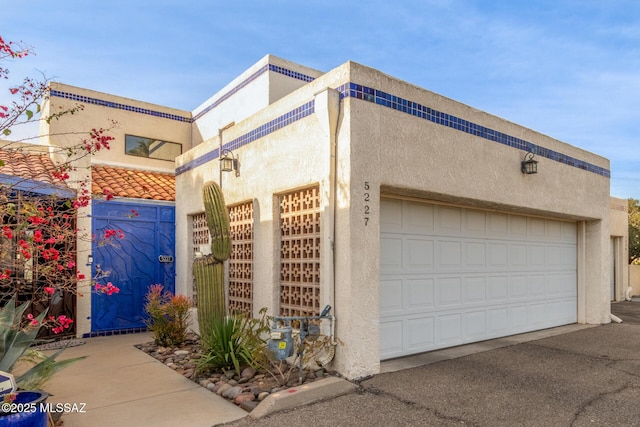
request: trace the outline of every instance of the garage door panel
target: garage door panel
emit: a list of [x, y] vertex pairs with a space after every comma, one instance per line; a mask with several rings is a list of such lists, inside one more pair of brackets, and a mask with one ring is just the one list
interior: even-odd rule
[[459, 271], [462, 263], [462, 244], [458, 241], [439, 241], [437, 244], [438, 251], [436, 256], [437, 262], [437, 268], [441, 271]]
[[403, 262], [403, 249], [402, 251], [403, 242], [401, 238], [386, 237], [381, 239], [380, 246], [380, 268], [381, 274], [397, 272], [402, 272]]
[[509, 260], [508, 256], [509, 252], [508, 248], [508, 244], [504, 243], [487, 243], [488, 251], [488, 258], [487, 256], [488, 263], [487, 268], [491, 271], [496, 271], [507, 270], [509, 265]]
[[396, 356], [399, 355], [405, 351], [405, 347], [403, 340], [404, 329], [402, 320], [397, 320], [393, 321], [388, 321], [380, 323], [380, 336], [385, 338], [381, 340], [380, 347], [381, 358]]
[[511, 301], [523, 299], [528, 296], [527, 287], [527, 276], [523, 275], [519, 276], [511, 275], [513, 276], [509, 276], [509, 300]]
[[408, 348], [415, 350], [420, 350], [432, 348], [435, 342], [435, 338], [434, 327], [435, 321], [433, 316], [429, 316], [427, 317], [413, 318], [407, 320], [406, 337]]
[[526, 217], [522, 216], [515, 216], [511, 215], [507, 218], [509, 218], [509, 237], [514, 238], [527, 238], [527, 221]]
[[467, 277], [463, 278], [463, 300], [465, 304], [469, 304], [486, 303], [487, 299], [487, 292], [486, 277], [482, 276], [483, 277]]
[[486, 215], [485, 211], [469, 210], [464, 210], [464, 219], [463, 228], [465, 236], [480, 237], [485, 237], [487, 232]]
[[528, 266], [532, 268], [541, 269], [545, 268], [546, 255], [545, 257], [546, 247], [542, 245], [528, 245], [527, 250]]
[[543, 274], [533, 274], [527, 276], [528, 295], [534, 297], [544, 297], [546, 292], [546, 276]]
[[436, 232], [441, 235], [461, 236], [462, 227], [462, 210], [458, 208], [442, 206], [436, 206], [437, 215], [436, 216], [438, 219]]
[[576, 227], [574, 223], [495, 212], [402, 201], [395, 201], [382, 209], [392, 218], [381, 220], [381, 252], [380, 313], [381, 355], [383, 359], [556, 326], [575, 322], [577, 316]]
[[508, 301], [508, 276], [501, 275], [499, 276], [496, 275], [492, 276], [487, 276], [487, 280], [488, 300], [497, 302], [504, 301]]
[[407, 294], [406, 303], [406, 308], [409, 312], [416, 311], [422, 312], [428, 310], [434, 309], [435, 293], [434, 278], [419, 278], [417, 279], [406, 279]]
[[462, 314], [458, 313], [442, 315], [437, 317], [437, 335], [438, 343], [448, 346], [460, 344], [462, 341]]
[[380, 208], [381, 213], [380, 218], [381, 224], [380, 226], [388, 232], [398, 231], [402, 230], [403, 226], [402, 215], [403, 217], [403, 202], [399, 200], [381, 199]]
[[461, 277], [439, 277], [435, 279], [437, 294], [436, 303], [438, 307], [445, 307], [458, 306], [462, 303], [461, 296]]
[[434, 258], [435, 256], [434, 248], [435, 244], [434, 239], [406, 239], [406, 268], [413, 270], [417, 269], [424, 270], [433, 270], [435, 262]]
[[527, 245], [523, 244], [509, 244], [509, 267], [510, 271], [520, 271], [527, 266]]
[[488, 235], [492, 236], [495, 238], [506, 238], [508, 235], [508, 218], [507, 214], [492, 212], [487, 212], [487, 227]]
[[406, 231], [412, 233], [429, 234], [433, 234], [435, 221], [434, 214], [434, 206], [415, 203], [407, 203], [405, 211], [406, 213], [406, 225], [407, 223]]
[[401, 314], [405, 308], [403, 302], [403, 281], [400, 279], [389, 279], [380, 281], [380, 292], [379, 296], [380, 300], [380, 316], [388, 316]]
[[546, 314], [547, 312], [546, 308], [547, 304], [543, 302], [540, 303], [528, 305], [527, 309], [528, 315], [528, 325], [533, 328], [543, 328], [547, 325], [548, 321]]
[[465, 342], [473, 341], [477, 339], [484, 339], [487, 335], [487, 310], [482, 310], [480, 311], [475, 311], [469, 312], [465, 314], [465, 321], [466, 331]]
[[486, 243], [473, 241], [471, 242], [464, 242], [464, 263], [463, 268], [467, 271], [484, 271], [487, 265], [486, 252]]

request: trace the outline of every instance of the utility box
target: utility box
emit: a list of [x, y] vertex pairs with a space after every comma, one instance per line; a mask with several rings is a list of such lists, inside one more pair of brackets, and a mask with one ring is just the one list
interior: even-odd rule
[[270, 335], [270, 339], [268, 342], [268, 349], [273, 353], [276, 360], [283, 360], [293, 355], [294, 351], [294, 343], [292, 333], [292, 329], [289, 325], [285, 327], [272, 329]]

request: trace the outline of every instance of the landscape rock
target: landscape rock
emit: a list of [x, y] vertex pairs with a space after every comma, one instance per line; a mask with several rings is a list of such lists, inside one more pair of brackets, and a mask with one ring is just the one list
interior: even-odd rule
[[[153, 341], [135, 346], [175, 371], [183, 375], [211, 392], [224, 397], [248, 412], [254, 409], [257, 405], [271, 394], [299, 385], [297, 366], [290, 372], [285, 372], [288, 376], [288, 380], [285, 385], [276, 381], [271, 374], [264, 372], [257, 372], [252, 368], [244, 368], [238, 376], [235, 370], [216, 371], [212, 370], [199, 372], [197, 368], [198, 362], [204, 355], [199, 337], [194, 334], [189, 334], [186, 341], [180, 347], [159, 347]], [[337, 374], [316, 368], [303, 371], [303, 377], [304, 383], [309, 383], [317, 379]]]

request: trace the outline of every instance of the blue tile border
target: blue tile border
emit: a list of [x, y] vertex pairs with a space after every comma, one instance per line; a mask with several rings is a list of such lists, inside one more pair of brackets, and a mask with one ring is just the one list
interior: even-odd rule
[[340, 99], [350, 97], [370, 102], [411, 115], [485, 139], [524, 151], [531, 151], [536, 155], [606, 177], [610, 179], [610, 171], [606, 169], [541, 146], [474, 123], [411, 101], [376, 89], [350, 82], [336, 88], [340, 93]]
[[[315, 101], [312, 100], [256, 128], [247, 133], [236, 138], [223, 145], [222, 149], [235, 150], [254, 141], [272, 133], [314, 113], [315, 109]], [[182, 174], [218, 158], [219, 156], [219, 148], [216, 148], [211, 151], [199, 157], [176, 168], [175, 175], [177, 176]]]
[[193, 117], [194, 122], [229, 98], [267, 71], [271, 71], [306, 82], [312, 81], [316, 78], [278, 66], [271, 64], [266, 64], [257, 71], [215, 101]]
[[150, 330], [146, 328], [136, 328], [124, 329], [104, 331], [86, 333], [82, 335], [82, 338], [89, 338], [107, 336], [121, 335], [135, 333], [142, 333], [147, 332]]
[[268, 71], [274, 72], [296, 79], [306, 82], [311, 82], [316, 78], [272, 64], [266, 64], [257, 71], [215, 101], [193, 117], [185, 117], [156, 111], [119, 103], [104, 100], [96, 98], [78, 95], [73, 93], [55, 90], [50, 90], [50, 95], [79, 102], [123, 110], [130, 111], [183, 122], [192, 123], [222, 103], [264, 73]]
[[104, 100], [97, 98], [89, 97], [56, 90], [51, 90], [50, 95], [83, 103], [101, 106], [144, 114], [153, 116], [182, 122], [191, 123], [192, 119], [189, 117], [185, 117], [142, 108], [129, 105]]

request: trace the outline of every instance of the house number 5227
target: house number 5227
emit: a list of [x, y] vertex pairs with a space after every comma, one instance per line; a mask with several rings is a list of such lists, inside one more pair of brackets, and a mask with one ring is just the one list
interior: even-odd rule
[[370, 204], [369, 206], [370, 198], [370, 186], [368, 181], [364, 181], [364, 192], [363, 196], [364, 202], [364, 226], [368, 225], [368, 222], [370, 218]]

